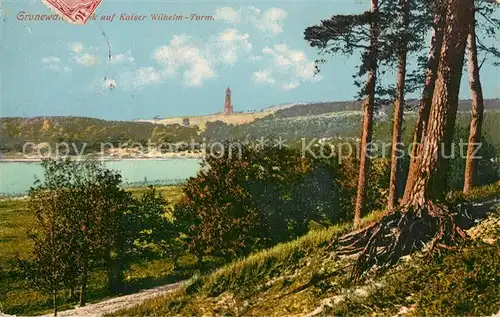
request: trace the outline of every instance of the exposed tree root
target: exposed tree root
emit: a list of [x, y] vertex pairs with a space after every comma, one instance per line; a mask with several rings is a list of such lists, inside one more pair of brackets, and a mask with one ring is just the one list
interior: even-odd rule
[[401, 257], [421, 249], [427, 245], [431, 251], [441, 248], [448, 248], [466, 237], [466, 233], [455, 224], [454, 215], [444, 206], [428, 202], [419, 208], [409, 207], [401, 210], [397, 210], [383, 217], [379, 222], [357, 231], [347, 234], [339, 239], [340, 253], [345, 254], [359, 253], [353, 272], [353, 278], [357, 279], [365, 272], [376, 266], [382, 268], [386, 268], [396, 263]]

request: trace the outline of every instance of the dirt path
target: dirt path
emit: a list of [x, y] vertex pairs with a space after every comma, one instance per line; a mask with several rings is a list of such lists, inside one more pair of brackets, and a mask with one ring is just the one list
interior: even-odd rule
[[[151, 289], [141, 291], [141, 292], [110, 299], [95, 303], [89, 304], [84, 307], [77, 307], [74, 309], [58, 312], [58, 316], [63, 317], [97, 317], [123, 309], [130, 308], [152, 298], [163, 295], [176, 289], [185, 281], [162, 286]], [[38, 317], [50, 317], [54, 314], [48, 314]]]

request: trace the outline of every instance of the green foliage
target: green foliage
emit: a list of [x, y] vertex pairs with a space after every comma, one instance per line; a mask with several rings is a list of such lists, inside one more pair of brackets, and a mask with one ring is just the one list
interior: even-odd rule
[[[345, 275], [331, 275], [341, 267], [334, 251], [336, 237], [351, 229], [350, 221], [342, 225], [320, 230], [313, 230], [298, 239], [277, 245], [271, 248], [253, 253], [245, 258], [241, 258], [207, 275], [198, 277], [189, 284], [166, 296], [150, 300], [131, 309], [117, 312], [111, 316], [133, 316], [208, 315], [279, 316], [297, 314], [305, 314], [314, 310], [328, 299], [332, 308], [325, 306], [322, 316], [349, 316], [372, 315], [394, 316], [402, 305], [415, 308], [414, 315], [423, 316], [491, 315], [498, 310], [498, 282], [498, 245], [487, 245], [480, 242], [464, 245], [456, 252], [447, 252], [435, 258], [415, 258], [410, 262], [405, 262], [377, 280], [369, 282], [367, 297], [360, 297], [356, 293], [344, 296], [343, 291], [356, 289]], [[474, 200], [500, 196], [500, 189], [491, 185], [477, 190], [468, 198]], [[371, 224], [385, 213], [375, 212], [362, 218], [363, 226]], [[338, 301], [331, 298], [343, 297]]]
[[[32, 260], [33, 240], [28, 238], [28, 230], [36, 227], [34, 213], [28, 207], [29, 199], [10, 199], [0, 201], [0, 311], [14, 315], [37, 315], [49, 313], [53, 306], [52, 295], [38, 292], [24, 277], [15, 259], [19, 257], [26, 260]], [[175, 282], [190, 277], [196, 268], [191, 262], [195, 261], [195, 257], [188, 255], [182, 255], [186, 251], [182, 248], [176, 250], [169, 240], [158, 245], [153, 243], [143, 244], [136, 244], [123, 271], [125, 293], [139, 291], [143, 289]], [[88, 288], [88, 301], [98, 301], [113, 295], [109, 290], [107, 280], [106, 267], [96, 264], [89, 273]], [[178, 201], [182, 193], [181, 186], [166, 186], [155, 188], [156, 198], [161, 194], [167, 203], [160, 212], [168, 214], [170, 203]], [[69, 298], [65, 286], [63, 291], [59, 292], [57, 301], [59, 310], [73, 308], [76, 303], [74, 298]], [[144, 194], [152, 192], [150, 188], [127, 189], [138, 202]], [[174, 262], [172, 258], [164, 256], [164, 251], [177, 252], [176, 256], [181, 255], [174, 266]], [[205, 259], [206, 266], [214, 266], [209, 259]]]
[[152, 185], [146, 189], [139, 198], [135, 200], [132, 213], [135, 218], [133, 222], [139, 226], [137, 232], [134, 236], [137, 242], [144, 244], [159, 244], [172, 238], [173, 236], [173, 225], [167, 218], [171, 213], [168, 202]]
[[174, 207], [175, 222], [192, 252], [199, 256], [211, 254], [221, 256], [227, 259], [247, 254], [253, 250], [276, 244], [278, 242], [292, 239], [308, 231], [310, 220], [323, 224], [335, 223], [347, 217], [341, 203], [340, 197], [342, 193], [338, 179], [340, 172], [339, 166], [333, 164], [333, 160], [326, 161], [303, 158], [299, 152], [294, 150], [273, 148], [257, 149], [245, 146], [240, 148], [240, 152], [228, 145], [221, 157], [214, 155], [208, 157], [197, 177], [189, 179], [184, 188], [184, 199]]
[[[449, 162], [449, 167], [448, 188], [451, 190], [459, 190], [463, 188], [465, 176], [465, 169], [468, 137], [469, 135], [469, 129], [458, 126], [455, 130], [454, 139], [452, 146], [453, 155]], [[495, 147], [494, 147], [483, 133], [480, 147], [475, 155], [477, 158], [477, 174], [474, 186], [481, 186], [490, 184], [500, 179], [500, 164], [499, 164], [493, 160], [496, 159], [498, 153]]]
[[[371, 211], [384, 209], [387, 203], [387, 197], [390, 175], [390, 160], [383, 158], [373, 158], [371, 166], [368, 176], [368, 184], [366, 204], [366, 210]], [[359, 172], [359, 160], [354, 158], [342, 160], [341, 171], [342, 175], [341, 180], [341, 184], [344, 194], [342, 197], [345, 201], [345, 207], [349, 215], [353, 214], [356, 196], [357, 184]]]
[[[68, 281], [64, 286], [73, 290], [77, 284], [81, 287], [81, 302], [85, 302], [88, 274], [92, 267], [105, 267], [108, 273], [108, 286], [111, 292], [118, 292], [122, 290], [123, 270], [142, 250], [139, 245], [159, 243], [169, 239], [168, 221], [165, 217], [167, 202], [152, 188], [144, 192], [138, 200], [133, 199], [131, 193], [121, 188], [121, 175], [92, 161], [78, 162], [67, 159], [64, 160], [46, 160], [41, 164], [45, 169], [45, 177], [43, 182], [39, 182], [30, 192], [31, 211], [35, 212], [38, 223], [32, 236], [35, 240], [34, 254], [35, 261], [23, 261], [25, 270], [29, 275], [30, 281], [38, 285], [40, 277], [45, 284], [46, 269], [61, 270], [54, 261], [53, 265], [47, 265], [46, 257], [56, 252], [49, 248], [54, 244], [45, 238], [47, 234], [39, 231], [47, 221], [47, 213], [57, 215], [57, 220], [52, 228], [52, 240], [54, 235], [62, 242], [56, 257], [69, 266], [61, 275]], [[43, 263], [45, 269], [41, 269]]]
[[[111, 290], [117, 291], [122, 279], [123, 264], [134, 243], [137, 230], [137, 223], [135, 215], [128, 208], [131, 202], [131, 197], [130, 193], [121, 188], [121, 176], [117, 173], [107, 169], [102, 165], [90, 161], [80, 162], [65, 159], [63, 160], [46, 160], [42, 162], [45, 172], [44, 181], [36, 183], [29, 193], [30, 200], [33, 204], [32, 209], [37, 216], [51, 210], [57, 213], [59, 225], [54, 231], [61, 235], [66, 253], [59, 256], [62, 260], [72, 263], [74, 267], [70, 274], [72, 282], [68, 287], [73, 290], [76, 284], [81, 286], [80, 297], [81, 303], [85, 303], [88, 273], [92, 265], [99, 265], [104, 261], [108, 267], [108, 280]], [[35, 230], [35, 246], [40, 241]], [[42, 217], [38, 223], [44, 222]]]
[[467, 193], [465, 193], [462, 191], [458, 191], [450, 192], [447, 197], [448, 203], [455, 205], [462, 203], [469, 202], [480, 201], [490, 199], [498, 196], [500, 192], [500, 181], [484, 186], [474, 188]]
[[206, 128], [202, 135], [206, 139], [211, 142], [221, 142], [229, 139], [243, 141], [250, 140], [257, 141], [262, 137], [268, 139], [268, 142], [274, 142], [273, 137], [281, 137], [287, 141], [287, 145], [291, 145], [297, 141], [300, 147], [301, 138], [305, 138], [307, 144], [315, 138], [327, 138], [331, 137], [354, 138], [358, 137], [361, 128], [362, 116], [361, 111], [345, 111], [315, 115], [303, 116], [289, 118], [273, 117], [260, 119], [248, 124], [238, 125], [227, 125], [222, 122], [207, 123]]
[[76, 284], [77, 277], [80, 273], [75, 261], [71, 236], [73, 233], [66, 220], [64, 211], [65, 207], [65, 192], [60, 190], [47, 191], [32, 192], [30, 206], [35, 214], [35, 232], [31, 234], [34, 244], [31, 259], [30, 261], [20, 260], [19, 264], [25, 276], [29, 281], [31, 286], [40, 291], [52, 295], [54, 314], [57, 314], [57, 295], [62, 288], [73, 288]]

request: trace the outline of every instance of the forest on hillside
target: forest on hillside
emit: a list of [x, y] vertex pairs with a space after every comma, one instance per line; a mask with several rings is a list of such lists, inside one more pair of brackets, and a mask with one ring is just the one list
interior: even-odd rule
[[0, 152], [5, 153], [13, 152], [17, 153], [22, 151], [23, 145], [29, 142], [37, 144], [48, 143], [53, 146], [57, 143], [64, 143], [80, 145], [85, 143], [87, 151], [99, 151], [102, 144], [108, 143], [117, 146], [121, 144], [125, 147], [125, 143], [131, 146], [135, 143], [146, 145], [148, 141], [156, 143], [166, 143], [185, 142], [198, 136], [198, 127], [187, 127], [176, 124], [166, 125], [143, 122], [119, 121], [108, 121], [99, 119], [83, 117], [48, 117], [18, 118], [0, 118]]
[[[329, 138], [343, 140], [354, 140], [359, 139], [363, 117], [359, 110], [334, 113], [322, 113], [317, 115], [293, 116], [281, 118], [277, 116], [257, 120], [251, 123], [240, 125], [229, 125], [221, 121], [207, 123], [206, 129], [200, 134], [210, 142], [220, 142], [226, 140], [254, 142], [262, 137], [272, 140], [281, 137], [287, 140], [287, 145], [300, 144], [302, 137], [307, 140]], [[500, 119], [500, 111], [489, 111], [485, 116], [483, 134], [486, 141], [494, 145], [500, 153], [500, 127], [497, 123]], [[382, 113], [377, 114], [374, 123], [374, 139], [378, 142], [390, 142], [392, 137], [392, 115], [389, 110], [389, 115]], [[402, 139], [405, 144], [411, 143], [417, 115], [415, 112], [406, 112], [402, 133]], [[456, 129], [469, 129], [470, 114], [466, 112], [458, 112], [457, 116]]]
[[[302, 105], [297, 105], [287, 108], [278, 110], [273, 114], [261, 119], [262, 120], [270, 119], [285, 118], [317, 115], [345, 111], [360, 111], [362, 105], [362, 101], [341, 101], [339, 102], [333, 102], [313, 103]], [[500, 99], [486, 99], [484, 102], [484, 106], [486, 110], [500, 110]], [[459, 111], [467, 111], [471, 108], [472, 102], [471, 100], [459, 100]], [[418, 105], [418, 100], [406, 100], [405, 105], [406, 110], [411, 111], [416, 109]], [[388, 104], [382, 105], [376, 110], [381, 110], [385, 112], [392, 112], [392, 106], [389, 102]]]
[[[344, 102], [330, 102], [295, 105], [289, 108], [278, 110], [274, 113], [249, 123], [238, 125], [227, 124], [221, 121], [208, 122], [204, 131], [200, 131], [197, 126], [185, 126], [177, 124], [164, 125], [145, 122], [123, 121], [113, 121], [84, 117], [68, 117], [0, 118], [0, 153], [17, 153], [22, 151], [23, 145], [29, 142], [37, 144], [46, 143], [53, 145], [57, 143], [72, 143], [78, 146], [86, 142], [88, 151], [99, 151], [101, 144], [108, 143], [118, 146], [119, 144], [131, 146], [135, 144], [147, 145], [148, 141], [156, 144], [185, 142], [190, 143], [192, 139], [199, 143], [204, 137], [208, 142], [220, 142], [228, 140], [251, 141], [262, 137], [266, 138], [281, 137], [288, 140], [290, 144], [297, 143], [302, 138], [336, 138], [353, 139], [358, 138], [361, 130], [362, 115], [360, 111], [361, 103], [357, 101], [348, 101]], [[484, 130], [489, 141], [500, 147], [500, 128], [496, 123], [500, 118], [500, 99], [489, 99], [484, 102], [487, 113]], [[386, 141], [391, 139], [392, 109], [386, 105], [377, 110], [375, 121], [375, 138], [380, 141]], [[415, 124], [416, 116], [415, 108], [416, 102], [410, 100], [407, 104], [407, 116], [404, 125], [404, 140], [409, 141]], [[461, 100], [458, 108], [463, 111], [458, 113], [457, 126], [466, 128], [469, 121], [469, 114], [465, 111], [471, 107], [471, 100]]]

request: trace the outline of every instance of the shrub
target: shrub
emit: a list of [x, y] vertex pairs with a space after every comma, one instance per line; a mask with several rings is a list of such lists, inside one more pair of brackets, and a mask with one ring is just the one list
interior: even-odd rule
[[[376, 158], [371, 160], [371, 166], [369, 170], [367, 195], [365, 209], [366, 211], [380, 210], [385, 208], [387, 204], [387, 198], [390, 175], [390, 160], [383, 158]], [[359, 160], [352, 158], [343, 161], [341, 167], [342, 175], [340, 179], [341, 185], [343, 189], [344, 208], [349, 215], [349, 219], [352, 218], [356, 196], [359, 171]]]
[[[453, 156], [449, 163], [448, 186], [450, 190], [461, 190], [464, 184], [466, 159], [468, 136], [468, 129], [457, 127], [455, 131], [454, 140]], [[478, 157], [477, 166], [477, 173], [474, 186], [481, 186], [490, 184], [499, 180], [500, 165], [492, 160], [497, 156], [495, 147], [483, 135], [481, 141], [481, 146], [475, 156]]]
[[258, 149], [245, 146], [241, 148], [241, 157], [235, 158], [235, 149], [226, 144], [222, 157], [210, 156], [204, 162], [204, 167], [196, 177], [189, 179], [184, 188], [184, 199], [174, 207], [175, 221], [190, 250], [200, 258], [204, 255], [217, 255], [228, 259], [247, 254], [254, 249], [267, 247], [276, 243], [292, 239], [307, 232], [311, 221], [326, 224], [336, 223], [347, 217], [346, 210], [342, 205], [343, 193], [339, 180], [340, 168], [332, 160], [326, 161], [303, 157], [297, 150], [270, 148]]

